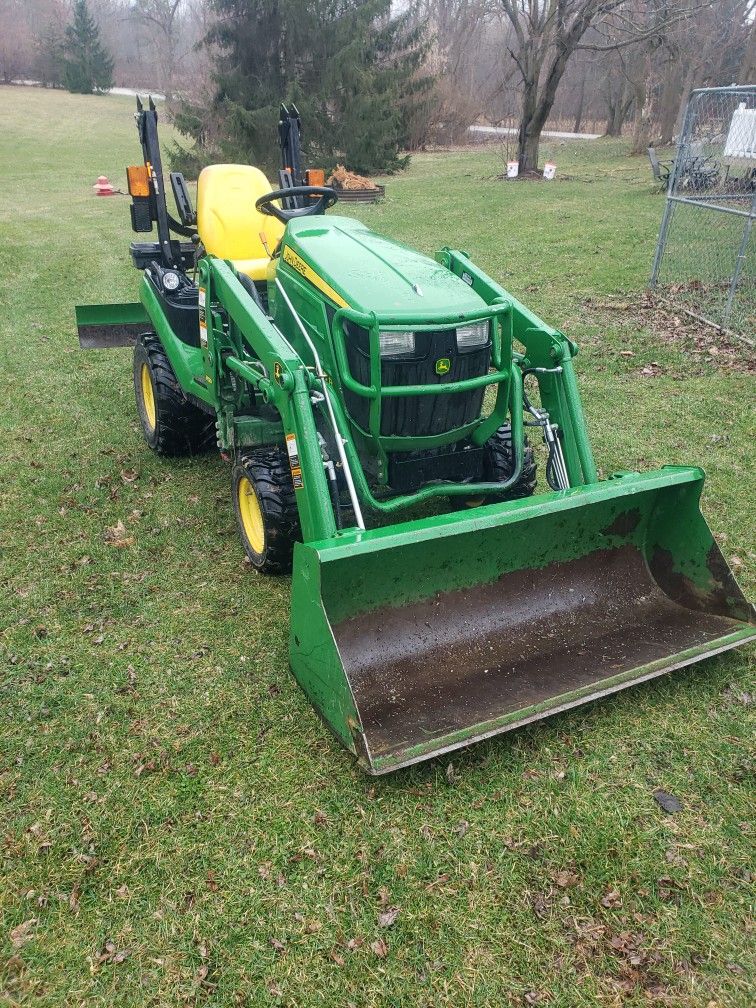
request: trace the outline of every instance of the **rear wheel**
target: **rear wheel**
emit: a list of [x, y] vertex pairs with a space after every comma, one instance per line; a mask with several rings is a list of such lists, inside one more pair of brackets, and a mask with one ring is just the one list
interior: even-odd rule
[[239, 455], [232, 471], [232, 487], [235, 512], [245, 552], [251, 564], [263, 574], [285, 574], [291, 572], [294, 545], [301, 537], [298, 509], [287, 454], [281, 446], [269, 446], [246, 451]]
[[215, 419], [187, 400], [183, 393], [162, 345], [155, 334], [145, 334], [140, 337], [134, 348], [133, 368], [135, 397], [142, 433], [149, 447], [162, 456], [175, 456], [200, 453], [208, 450], [216, 445]]

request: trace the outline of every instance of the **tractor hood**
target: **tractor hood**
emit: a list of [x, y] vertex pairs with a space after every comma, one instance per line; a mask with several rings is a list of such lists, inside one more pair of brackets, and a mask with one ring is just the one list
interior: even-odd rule
[[386, 315], [406, 315], [419, 321], [432, 321], [435, 316], [476, 311], [485, 308], [485, 302], [462, 280], [432, 259], [400, 243], [373, 232], [362, 223], [350, 218], [334, 216], [297, 218], [288, 223], [282, 250], [283, 263], [293, 268], [338, 304], [362, 311]]

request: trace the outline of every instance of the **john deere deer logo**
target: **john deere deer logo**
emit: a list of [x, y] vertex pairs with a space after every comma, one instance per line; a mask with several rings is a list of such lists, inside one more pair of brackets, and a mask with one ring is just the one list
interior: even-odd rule
[[449, 358], [441, 358], [436, 361], [435, 368], [436, 373], [441, 376], [448, 374], [451, 368], [451, 363]]

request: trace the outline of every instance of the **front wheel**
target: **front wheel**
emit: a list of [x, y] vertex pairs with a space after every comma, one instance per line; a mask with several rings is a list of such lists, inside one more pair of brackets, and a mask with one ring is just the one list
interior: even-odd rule
[[[515, 465], [511, 426], [507, 424], [499, 428], [484, 444], [484, 482], [506, 482], [513, 474]], [[466, 501], [467, 507], [477, 507], [483, 504], [525, 498], [533, 495], [537, 483], [536, 473], [537, 469], [533, 451], [526, 437], [524, 438], [523, 451], [523, 463], [519, 478], [509, 489], [501, 494], [492, 494]]]
[[[508, 423], [501, 427], [489, 438], [484, 447], [485, 455], [485, 480], [492, 482], [504, 482], [512, 476], [515, 467], [514, 450], [511, 427]], [[512, 500], [532, 496], [536, 488], [537, 476], [537, 468], [532, 448], [527, 438], [524, 438], [522, 468], [518, 481], [500, 496], [494, 496], [488, 500]]]
[[265, 574], [284, 574], [292, 572], [294, 542], [302, 540], [296, 497], [286, 451], [281, 446], [269, 446], [245, 451], [239, 455], [232, 471], [232, 489], [235, 513], [246, 556], [257, 570]]

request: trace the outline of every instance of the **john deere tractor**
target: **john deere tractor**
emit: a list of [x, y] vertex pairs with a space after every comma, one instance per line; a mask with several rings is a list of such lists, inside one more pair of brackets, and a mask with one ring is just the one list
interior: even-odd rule
[[[137, 124], [145, 163], [128, 169], [132, 227], [139, 233], [157, 228], [157, 240], [131, 244], [131, 257], [142, 274], [139, 303], [77, 307], [81, 345], [88, 347], [133, 344], [136, 405], [146, 443], [160, 455], [196, 454], [216, 447], [231, 464], [231, 498], [244, 551], [260, 576], [293, 572], [289, 663], [303, 690], [339, 739], [370, 773], [382, 773], [580, 704], [744, 643], [756, 636], [756, 614], [739, 589], [698, 507], [705, 474], [698, 468], [672, 465], [651, 473], [623, 472], [598, 480], [573, 368], [576, 344], [525, 307], [460, 251], [444, 247], [433, 260], [347, 217], [325, 213], [338, 202], [333, 189], [305, 184], [286, 162], [275, 191], [260, 170], [248, 165], [216, 164], [200, 174], [195, 214], [182, 176], [170, 175], [179, 218], [168, 213], [154, 106], [138, 103]], [[289, 156], [299, 137], [299, 118], [283, 107], [281, 127]], [[540, 486], [527, 432], [543, 440], [545, 465]]]

